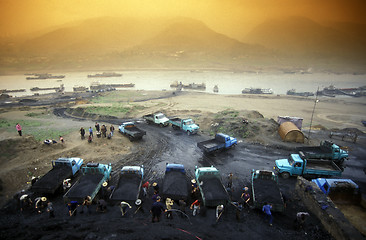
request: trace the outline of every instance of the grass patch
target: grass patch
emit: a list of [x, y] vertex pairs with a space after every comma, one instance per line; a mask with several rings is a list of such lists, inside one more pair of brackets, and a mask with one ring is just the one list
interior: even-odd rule
[[15, 129], [16, 124], [19, 123], [23, 128], [24, 126], [31, 127], [38, 127], [42, 125], [42, 123], [38, 121], [28, 120], [10, 120], [0, 119], [0, 128], [6, 129], [8, 131], [14, 131]]
[[25, 133], [28, 134], [33, 135], [34, 138], [38, 141], [43, 141], [47, 139], [53, 139], [57, 141], [59, 141], [59, 136], [64, 136], [70, 133], [70, 132], [77, 131], [77, 129], [70, 129], [62, 131], [61, 130], [43, 129], [31, 129]]
[[47, 113], [43, 112], [37, 112], [39, 113], [35, 112], [30, 112], [32, 113], [28, 113], [24, 116], [31, 117], [41, 117], [45, 115]]
[[89, 113], [95, 114], [112, 116], [116, 116], [117, 117], [122, 115], [120, 114], [127, 115], [135, 111], [141, 110], [145, 109], [145, 107], [137, 105], [128, 105], [118, 104], [114, 104], [111, 106], [93, 106], [85, 108], [85, 111]]

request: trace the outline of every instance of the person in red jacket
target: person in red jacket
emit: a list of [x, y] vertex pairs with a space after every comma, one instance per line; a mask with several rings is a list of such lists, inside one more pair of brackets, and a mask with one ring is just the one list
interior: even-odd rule
[[18, 132], [19, 136], [22, 136], [22, 128], [20, 124], [18, 122], [16, 125], [16, 129]]
[[198, 199], [192, 203], [190, 209], [193, 209], [193, 214], [192, 212], [193, 216], [196, 216], [199, 212], [200, 206], [200, 202]]

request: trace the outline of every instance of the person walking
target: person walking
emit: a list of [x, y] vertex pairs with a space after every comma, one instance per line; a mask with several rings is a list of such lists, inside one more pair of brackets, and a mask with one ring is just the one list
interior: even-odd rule
[[101, 129], [102, 137], [106, 137], [106, 135], [107, 129], [105, 125], [102, 125]]
[[273, 204], [268, 204], [266, 203], [262, 208], [262, 210], [265, 214], [265, 220], [267, 220], [268, 219], [270, 227], [271, 225], [272, 227], [273, 218], [271, 213], [272, 205]]
[[115, 129], [115, 128], [112, 124], [110, 127], [110, 132], [112, 137]]
[[54, 210], [52, 202], [48, 202], [47, 207], [47, 211], [49, 214], [49, 218], [54, 218], [55, 217], [54, 212]]
[[153, 203], [150, 211], [152, 214], [152, 223], [154, 223], [155, 219], [156, 219], [159, 223], [162, 212], [165, 212], [166, 210], [161, 202], [161, 199], [159, 195], [157, 198], [157, 201]]
[[123, 200], [120, 204], [121, 214], [122, 212], [122, 217], [126, 215], [127, 213], [128, 208], [132, 208], [129, 203], [128, 203], [124, 201]]
[[198, 199], [192, 203], [190, 207], [190, 209], [193, 209], [192, 215], [195, 216], [197, 215], [195, 214], [199, 214], [200, 206], [200, 202]]
[[82, 126], [80, 129], [81, 138], [82, 140], [85, 139], [85, 130]]
[[227, 187], [231, 189], [232, 188], [233, 174], [234, 173], [230, 173], [228, 176], [228, 180]]
[[20, 124], [18, 122], [16, 125], [16, 129], [18, 132], [19, 136], [22, 136], [22, 128]]
[[93, 130], [91, 126], [89, 129], [89, 136], [93, 137]]

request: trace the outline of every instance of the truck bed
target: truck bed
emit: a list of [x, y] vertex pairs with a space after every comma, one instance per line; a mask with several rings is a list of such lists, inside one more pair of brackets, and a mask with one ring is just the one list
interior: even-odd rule
[[264, 179], [253, 179], [253, 191], [255, 195], [255, 200], [257, 203], [259, 207], [263, 206], [265, 202], [270, 203], [274, 205], [276, 204], [283, 205], [283, 200], [280, 191], [276, 182], [272, 180]]
[[201, 192], [204, 196], [205, 198], [206, 206], [216, 206], [220, 204], [224, 204], [224, 206], [229, 199], [229, 197], [220, 180], [220, 179], [213, 177], [201, 177], [198, 182], [203, 182], [203, 183], [200, 187], [202, 192]]
[[181, 123], [181, 118], [173, 118], [169, 119], [169, 122], [180, 127]]
[[74, 184], [66, 194], [65, 197], [67, 197], [70, 201], [73, 200], [81, 201], [87, 196], [91, 196], [101, 182], [103, 180], [104, 176], [103, 174], [88, 174], [82, 176], [77, 183]]
[[125, 132], [135, 138], [141, 137], [146, 134], [146, 132], [137, 128], [138, 127], [128, 127], [130, 128], [125, 128]]
[[201, 149], [202, 149], [207, 152], [210, 152], [218, 149], [224, 144], [219, 141], [215, 139], [210, 139], [212, 140], [209, 140], [197, 143], [197, 146]]
[[64, 180], [71, 177], [72, 175], [72, 171], [70, 166], [60, 165], [61, 166], [56, 166], [54, 167], [47, 173], [36, 182], [31, 188], [33, 192], [53, 194], [62, 184]]
[[113, 191], [110, 197], [111, 200], [122, 201], [135, 201], [138, 197], [141, 181], [141, 176], [136, 174], [121, 174], [117, 185], [116, 187]]
[[300, 151], [302, 152], [306, 155], [316, 155], [323, 154], [327, 155], [332, 153], [332, 150], [327, 148], [322, 147], [318, 146], [320, 147], [300, 147], [296, 148], [300, 153]]
[[333, 162], [321, 161], [312, 161], [308, 160], [307, 163], [306, 167], [308, 170], [312, 169], [317, 170], [332, 171], [336, 171], [341, 170], [334, 164], [331, 163]]
[[187, 200], [188, 196], [188, 183], [186, 175], [184, 173], [175, 171], [165, 173], [163, 181], [162, 192], [163, 197], [169, 197], [173, 199], [178, 200], [182, 199]]

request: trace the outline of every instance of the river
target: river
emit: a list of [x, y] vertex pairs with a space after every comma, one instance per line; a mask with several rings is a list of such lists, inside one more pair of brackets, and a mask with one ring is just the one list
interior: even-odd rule
[[[305, 91], [316, 92], [318, 87], [321, 89], [332, 84], [337, 87], [344, 88], [358, 87], [366, 85], [366, 75], [336, 74], [321, 73], [305, 74], [251, 73], [237, 73], [222, 71], [157, 71], [147, 70], [145, 71], [120, 71], [117, 73], [122, 73], [123, 77], [95, 78], [88, 78], [87, 74], [93, 74], [93, 72], [74, 72], [60, 73], [52, 72], [53, 75], [65, 75], [65, 78], [58, 80], [54, 79], [38, 80], [26, 80], [26, 75], [16, 75], [0, 76], [0, 89], [26, 89], [26, 92], [12, 93], [9, 94], [13, 96], [19, 96], [32, 95], [37, 92], [31, 92], [29, 88], [36, 87], [44, 88], [49, 87], [58, 87], [63, 84], [67, 92], [72, 91], [74, 86], [82, 86], [89, 87], [91, 83], [98, 81], [100, 84], [134, 83], [136, 87], [127, 89], [144, 90], [170, 90], [170, 84], [176, 81], [186, 84], [193, 83], [206, 83], [206, 88], [205, 92], [213, 93], [213, 86], [218, 85], [219, 90], [218, 94], [240, 94], [244, 88], [272, 88], [275, 94], [286, 94], [287, 90], [294, 88], [299, 92]], [[47, 93], [55, 91], [39, 91], [39, 93]]]

